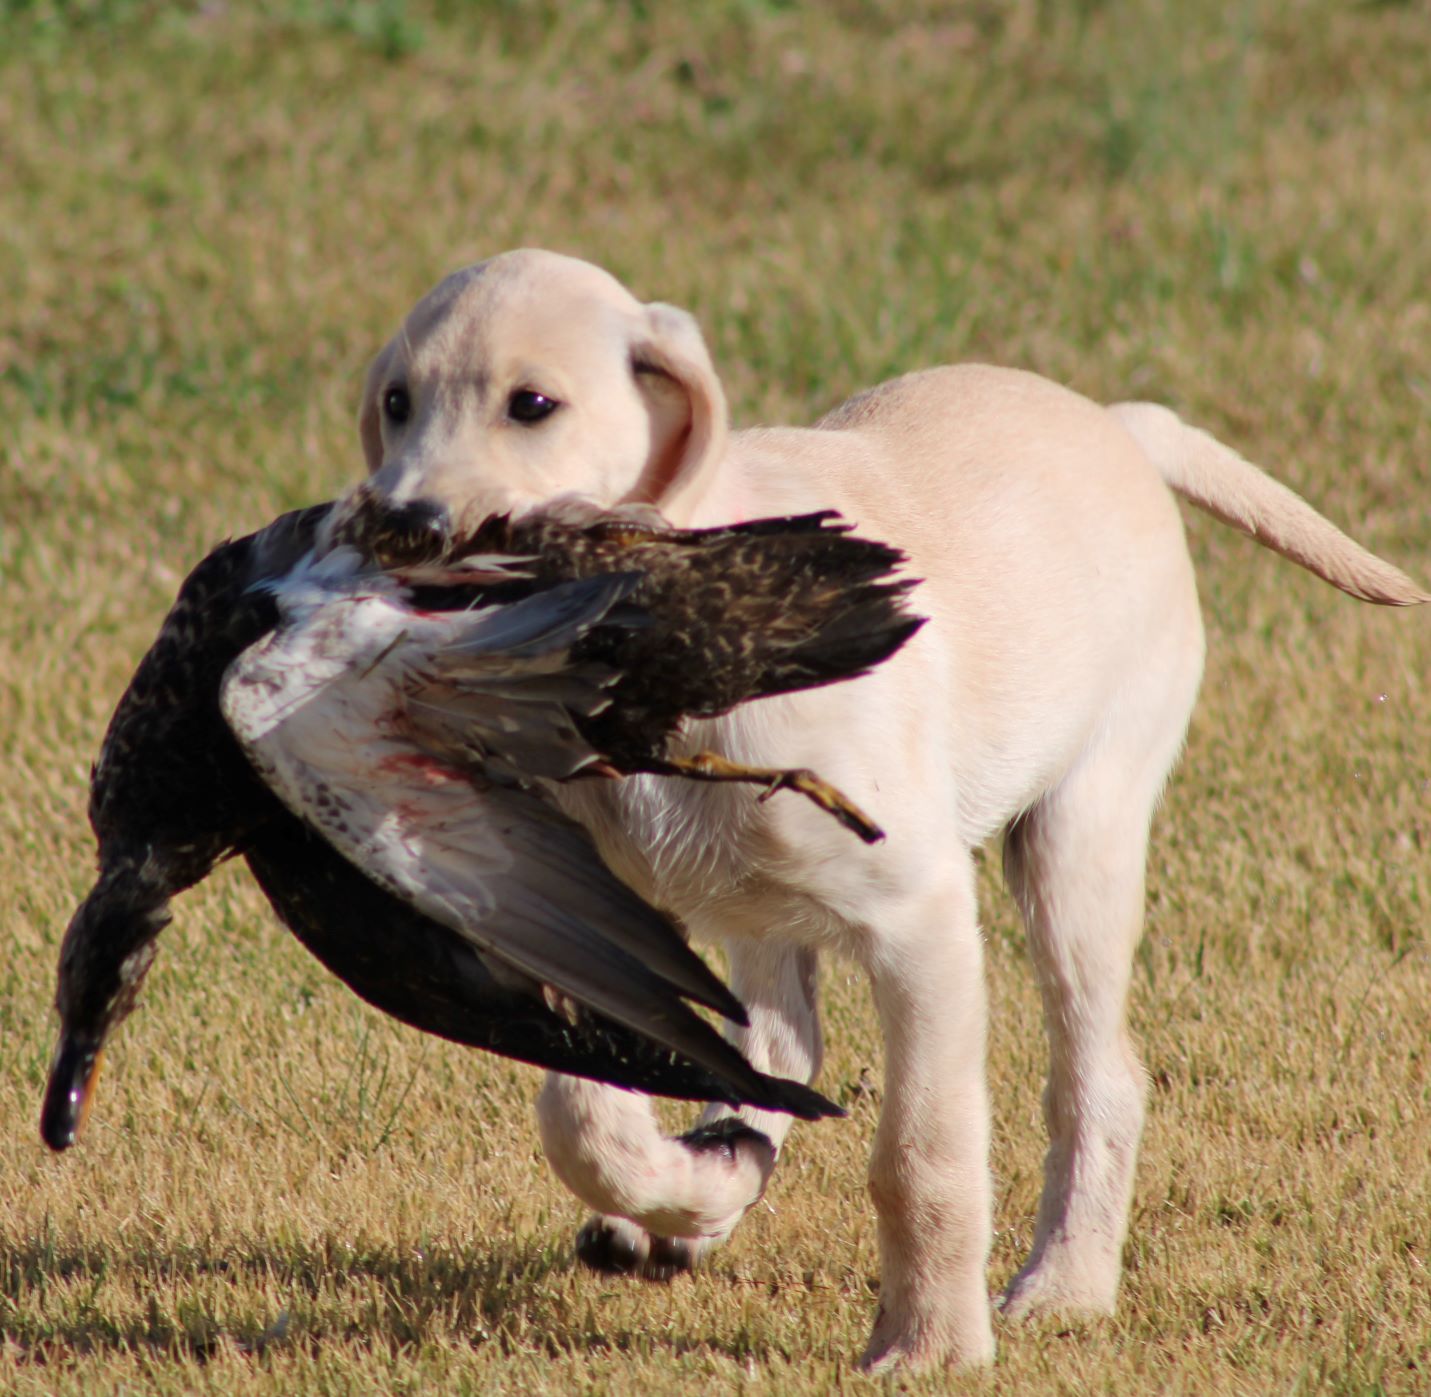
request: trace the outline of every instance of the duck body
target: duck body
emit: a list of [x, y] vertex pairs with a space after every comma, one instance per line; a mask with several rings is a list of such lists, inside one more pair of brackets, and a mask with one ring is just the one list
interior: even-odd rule
[[685, 716], [711, 716], [749, 698], [859, 673], [895, 650], [919, 623], [901, 609], [905, 583], [883, 581], [900, 556], [807, 518], [686, 534], [624, 522], [491, 521], [449, 559], [382, 572], [341, 546], [316, 559], [331, 507], [318, 505], [216, 549], [193, 570], [115, 712], [93, 773], [89, 816], [99, 845], [99, 876], [63, 939], [57, 996], [62, 1030], [42, 1113], [42, 1136], [56, 1149], [76, 1139], [106, 1037], [133, 1006], [174, 896], [231, 855], [243, 855], [278, 916], [323, 964], [374, 1006], [424, 1031], [556, 1070], [657, 1094], [764, 1106], [811, 1118], [838, 1111], [810, 1088], [757, 1073], [686, 1001], [744, 1022], [744, 1011], [668, 921], [610, 874], [582, 829], [557, 811], [549, 784], [583, 774], [667, 770], [664, 747]]

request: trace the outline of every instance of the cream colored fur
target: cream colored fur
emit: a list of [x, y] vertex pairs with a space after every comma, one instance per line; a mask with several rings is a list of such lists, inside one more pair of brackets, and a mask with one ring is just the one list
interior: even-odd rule
[[[1428, 600], [1403, 574], [1364, 551], [1285, 488], [1159, 406], [1102, 407], [1028, 373], [974, 365], [913, 374], [860, 395], [810, 429], [728, 432], [723, 392], [694, 321], [671, 307], [641, 304], [602, 270], [548, 253], [523, 250], [454, 274], [422, 301], [371, 368], [360, 425], [370, 472], [364, 507], [439, 502], [462, 525], [569, 494], [601, 505], [646, 501], [683, 527], [834, 507], [864, 533], [907, 549], [927, 625], [895, 659], [859, 681], [750, 706], [689, 734], [688, 742], [753, 764], [814, 767], [880, 820], [889, 839], [868, 849], [804, 801], [642, 777], [569, 789], [564, 797], [622, 877], [705, 939], [729, 946], [734, 987], [753, 1012], [739, 1040], [756, 1067], [810, 1080], [821, 1062], [813, 957], [826, 950], [856, 959], [870, 976], [887, 1049], [886, 1086], [868, 1180], [880, 1227], [881, 1301], [863, 1365], [988, 1362], [995, 1350], [985, 1276], [991, 1233], [984, 993], [971, 851], [1004, 831], [1007, 878], [1026, 920], [1050, 1041], [1045, 1185], [1032, 1253], [999, 1300], [1005, 1315], [1112, 1309], [1144, 1115], [1144, 1078], [1123, 1022], [1131, 959], [1142, 928], [1144, 855], [1151, 812], [1180, 749], [1201, 676], [1204, 634], [1174, 491], [1357, 596], [1398, 605]], [[765, 1187], [774, 1157], [757, 1143], [700, 1154], [662, 1137], [644, 1097], [569, 1079], [550, 1078], [538, 1104], [543, 1140], [559, 1176], [597, 1211], [705, 1246], [725, 1236]], [[507, 409], [523, 389], [561, 404], [540, 423], [514, 422]], [[755, 1111], [743, 1113], [779, 1150], [789, 1120]], [[396, 386], [411, 403], [406, 422], [386, 419], [382, 405]]]

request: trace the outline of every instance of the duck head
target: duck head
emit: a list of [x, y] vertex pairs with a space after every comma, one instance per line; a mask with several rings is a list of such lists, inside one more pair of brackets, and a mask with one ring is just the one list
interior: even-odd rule
[[225, 666], [272, 624], [273, 603], [249, 587], [260, 566], [281, 567], [306, 541], [321, 512], [305, 511], [282, 518], [266, 533], [216, 547], [192, 572], [115, 710], [91, 778], [89, 818], [98, 846], [99, 878], [72, 918], [61, 944], [56, 1000], [61, 1030], [42, 1110], [41, 1137], [56, 1151], [75, 1143], [88, 1111], [105, 1041], [134, 1007], [143, 980], [155, 956], [155, 938], [170, 921], [169, 898], [204, 878], [214, 866], [239, 848], [270, 803], [218, 712], [217, 691]]
[[51, 1067], [41, 1115], [41, 1136], [50, 1148], [60, 1152], [75, 1143], [87, 1118], [109, 1033], [133, 1010], [141, 984], [155, 957], [155, 939], [171, 919], [168, 894], [157, 874], [153, 858], [116, 860], [105, 866], [94, 888], [77, 909], [62, 941], [56, 999], [61, 1031]]

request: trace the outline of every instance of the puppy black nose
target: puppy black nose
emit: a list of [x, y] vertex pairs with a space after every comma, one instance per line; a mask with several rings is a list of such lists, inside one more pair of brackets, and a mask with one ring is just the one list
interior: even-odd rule
[[434, 501], [420, 499], [401, 504], [370, 500], [364, 509], [361, 533], [366, 549], [375, 560], [385, 566], [390, 566], [427, 561], [440, 557], [446, 550], [451, 536], [451, 518], [446, 507]]

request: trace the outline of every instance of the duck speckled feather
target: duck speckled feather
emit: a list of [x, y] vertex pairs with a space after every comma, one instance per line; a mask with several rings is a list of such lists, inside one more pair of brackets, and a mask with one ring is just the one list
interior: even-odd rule
[[617, 674], [611, 704], [581, 726], [590, 741], [622, 770], [665, 770], [665, 742], [685, 717], [716, 717], [744, 701], [857, 677], [895, 652], [923, 622], [902, 609], [903, 596], [914, 583], [888, 580], [904, 555], [886, 545], [856, 537], [829, 512], [701, 530], [678, 531], [615, 517], [577, 526], [543, 514], [488, 520], [453, 558], [510, 554], [531, 560], [521, 565], [537, 585], [626, 573], [635, 577], [628, 603], [648, 616], [652, 624], [598, 627], [573, 646], [574, 660], [608, 665]]

